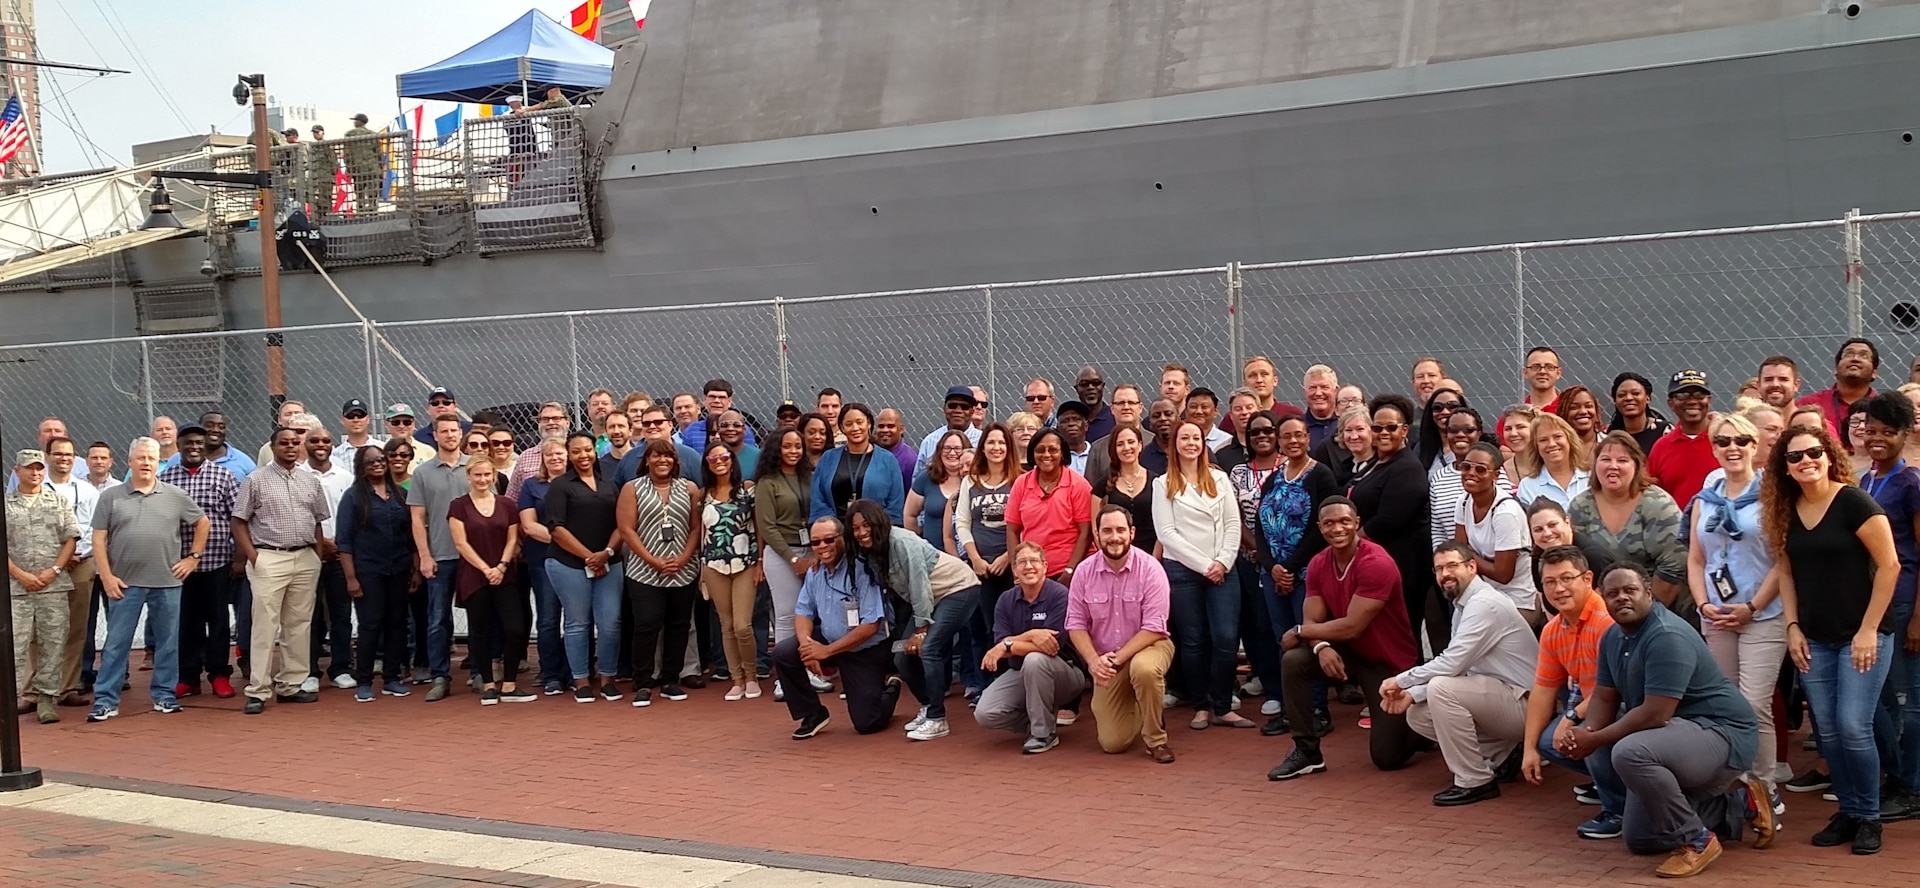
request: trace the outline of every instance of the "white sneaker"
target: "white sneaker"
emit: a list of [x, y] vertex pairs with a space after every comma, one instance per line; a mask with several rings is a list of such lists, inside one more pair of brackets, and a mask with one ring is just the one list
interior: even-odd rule
[[1268, 700], [1263, 703], [1260, 711], [1263, 716], [1272, 716], [1280, 714], [1283, 708], [1280, 701]]
[[1245, 695], [1251, 697], [1261, 696], [1265, 691], [1261, 678], [1255, 677], [1240, 685], [1240, 692]]
[[349, 674], [342, 674], [335, 677], [332, 681], [333, 686], [339, 689], [349, 690], [357, 688], [357, 683], [353, 676]]
[[927, 715], [928, 707], [923, 705], [918, 708], [918, 712], [916, 716], [905, 724], [904, 729], [906, 732], [911, 733], [923, 726], [928, 720]]
[[1171, 692], [1166, 692], [1163, 697], [1163, 708], [1173, 708], [1178, 706], [1184, 701], [1178, 695]]
[[949, 732], [948, 720], [941, 718], [928, 718], [919, 726], [906, 734], [909, 740], [921, 741], [935, 739], [947, 736]]
[[784, 690], [780, 681], [776, 679], [773, 686], [773, 697], [776, 702], [784, 702], [785, 698]]
[[1230, 709], [1237, 710], [1241, 705], [1241, 697], [1238, 695], [1234, 695], [1230, 698], [1231, 700]]
[[1791, 764], [1785, 762], [1777, 762], [1772, 771], [1772, 779], [1775, 784], [1783, 784], [1792, 780], [1794, 775]]
[[320, 681], [318, 677], [310, 676], [303, 681], [299, 688], [301, 692], [317, 693], [320, 688]]
[[834, 687], [831, 681], [815, 673], [809, 672], [808, 674], [810, 683], [815, 692], [820, 693], [826, 693], [832, 691]]

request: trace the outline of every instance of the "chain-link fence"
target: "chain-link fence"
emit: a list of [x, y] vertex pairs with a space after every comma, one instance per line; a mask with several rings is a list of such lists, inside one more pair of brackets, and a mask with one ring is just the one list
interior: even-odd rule
[[[1707, 371], [1723, 408], [1767, 354], [1794, 355], [1817, 385], [1840, 339], [1868, 335], [1886, 356], [1882, 382], [1901, 383], [1920, 334], [1920, 212], [1731, 230], [1569, 241], [1060, 280], [798, 299], [283, 329], [287, 392], [324, 417], [350, 397], [420, 407], [429, 387], [450, 386], [467, 412], [495, 406], [529, 434], [536, 404], [552, 399], [580, 406], [591, 389], [642, 390], [661, 400], [720, 376], [734, 384], [739, 405], [767, 422], [781, 398], [810, 407], [814, 391], [832, 385], [848, 400], [901, 409], [914, 438], [937, 425], [942, 393], [953, 384], [985, 386], [997, 418], [1016, 412], [1027, 381], [1046, 377], [1064, 400], [1081, 365], [1099, 366], [1109, 385], [1136, 381], [1151, 396], [1164, 363], [1185, 364], [1197, 382], [1224, 392], [1238, 383], [1244, 357], [1268, 354], [1280, 368], [1284, 398], [1308, 364], [1327, 363], [1369, 392], [1405, 390], [1415, 357], [1437, 355], [1473, 399], [1492, 409], [1518, 398], [1524, 352], [1537, 343], [1557, 348], [1568, 383], [1606, 391], [1615, 373], [1629, 369], [1657, 379], [1684, 367]], [[79, 435], [121, 443], [161, 413], [183, 418], [224, 406], [237, 442], [262, 441], [270, 427], [263, 330], [0, 347], [0, 410], [15, 424], [56, 413]]]

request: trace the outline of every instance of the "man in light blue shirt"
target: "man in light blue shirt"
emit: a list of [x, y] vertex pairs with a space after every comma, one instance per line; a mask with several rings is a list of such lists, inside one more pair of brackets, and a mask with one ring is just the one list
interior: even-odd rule
[[889, 643], [890, 621], [882, 589], [865, 566], [856, 564], [848, 553], [845, 525], [832, 516], [815, 519], [810, 528], [809, 545], [818, 562], [804, 578], [795, 608], [794, 636], [777, 644], [772, 658], [791, 716], [801, 724], [792, 734], [794, 740], [810, 739], [830, 722], [829, 714], [806, 675], [828, 666], [837, 667], [846, 696], [849, 716], [856, 733], [869, 734], [883, 730], [892, 718], [901, 689], [900, 680], [887, 674], [893, 656]]

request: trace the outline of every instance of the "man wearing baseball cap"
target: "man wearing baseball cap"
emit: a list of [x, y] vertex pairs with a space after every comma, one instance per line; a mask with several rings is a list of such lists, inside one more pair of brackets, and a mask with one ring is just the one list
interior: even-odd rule
[[[44, 486], [47, 457], [38, 449], [19, 450], [13, 463], [17, 487], [5, 497], [5, 516], [9, 538], [7, 567], [13, 599], [14, 665], [20, 711], [34, 705], [41, 724], [60, 720], [55, 706], [60, 690], [64, 643], [68, 620], [67, 594], [73, 583], [65, 569], [75, 556], [79, 532], [73, 511], [61, 496]], [[30, 653], [36, 667], [31, 674], [27, 670]]]
[[1707, 477], [1718, 465], [1707, 433], [1711, 407], [1711, 393], [1704, 372], [1693, 369], [1685, 369], [1671, 375], [1668, 388], [1668, 404], [1675, 421], [1673, 429], [1656, 441], [1648, 456], [1648, 471], [1658, 485], [1673, 497], [1684, 510], [1703, 487]]
[[332, 462], [342, 464], [351, 470], [358, 450], [367, 446], [384, 446], [387, 436], [370, 434], [371, 411], [366, 402], [356, 397], [344, 402], [341, 411], [341, 418], [344, 434], [331, 455]]
[[[432, 431], [434, 418], [449, 412], [457, 417], [462, 415], [455, 396], [447, 386], [436, 386], [428, 392], [426, 414], [413, 433], [415, 440], [424, 446], [429, 454], [436, 445]], [[471, 422], [463, 418], [460, 423], [462, 437], [472, 428]]]
[[[413, 437], [417, 426], [417, 414], [411, 406], [404, 402], [397, 402], [388, 406], [383, 414], [388, 440], [398, 439], [409, 439]], [[423, 461], [431, 455], [432, 449], [415, 446], [412, 449], [413, 457], [410, 463], [410, 470], [416, 470]]]
[[934, 456], [934, 452], [941, 438], [950, 430], [963, 432], [967, 436], [970, 446], [978, 445], [981, 432], [972, 425], [972, 412], [978, 401], [971, 387], [966, 385], [952, 385], [946, 392], [943, 404], [944, 425], [928, 433], [921, 441], [917, 451], [918, 458], [914, 474], [924, 471]]

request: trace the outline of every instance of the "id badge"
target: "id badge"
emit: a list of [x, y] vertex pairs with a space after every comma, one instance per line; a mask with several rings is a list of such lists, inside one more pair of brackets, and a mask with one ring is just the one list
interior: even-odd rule
[[799, 545], [803, 547], [810, 546], [811, 541], [810, 536], [810, 529], [804, 526], [800, 529], [799, 536]]
[[861, 623], [859, 612], [857, 605], [846, 607], [846, 625], [849, 630], [860, 625]]
[[1712, 575], [1711, 582], [1719, 601], [1724, 604], [1737, 598], [1740, 593], [1731, 578], [1729, 571], [1724, 567]]

